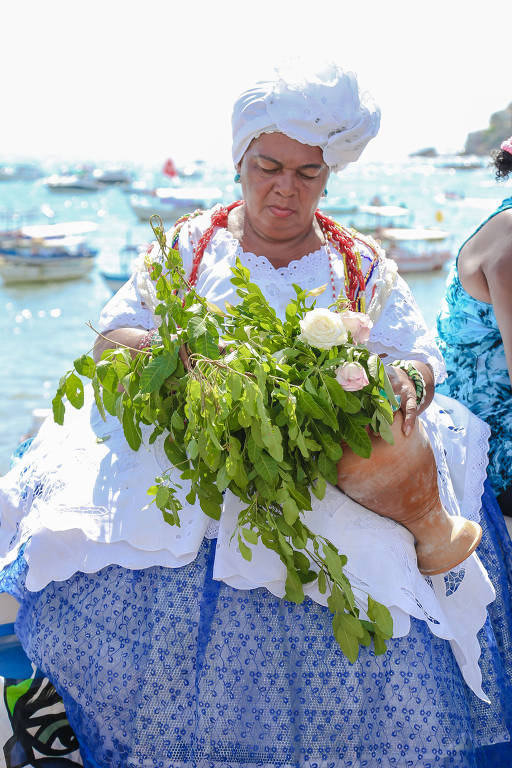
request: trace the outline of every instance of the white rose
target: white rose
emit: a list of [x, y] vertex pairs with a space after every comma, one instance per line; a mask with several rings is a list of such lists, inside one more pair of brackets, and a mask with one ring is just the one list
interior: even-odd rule
[[323, 308], [315, 308], [306, 314], [300, 322], [301, 333], [299, 338], [312, 346], [321, 349], [329, 349], [334, 346], [342, 344], [346, 342], [348, 337], [347, 331], [339, 314]]

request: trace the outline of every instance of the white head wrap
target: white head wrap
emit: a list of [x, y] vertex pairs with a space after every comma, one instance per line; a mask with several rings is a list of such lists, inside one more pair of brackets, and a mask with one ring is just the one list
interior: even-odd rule
[[380, 123], [380, 111], [368, 93], [360, 93], [355, 73], [345, 72], [333, 63], [308, 76], [286, 78], [279, 71], [275, 80], [260, 82], [240, 95], [234, 106], [232, 118], [233, 144], [232, 154], [235, 165], [240, 161], [252, 140], [263, 133], [280, 132], [304, 144], [322, 147], [325, 164], [333, 171], [339, 171], [349, 163], [357, 160], [369, 140], [377, 134]]

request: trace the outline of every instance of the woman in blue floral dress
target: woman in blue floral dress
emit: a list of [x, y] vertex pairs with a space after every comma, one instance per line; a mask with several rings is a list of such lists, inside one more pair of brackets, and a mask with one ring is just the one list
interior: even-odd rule
[[[440, 347], [446, 362], [448, 377], [437, 389], [465, 403], [472, 411], [489, 424], [491, 431], [488, 475], [503, 513], [512, 516], [512, 231], [512, 196], [508, 196], [501, 204], [462, 245], [448, 283], [448, 287], [438, 320]], [[497, 179], [505, 178], [512, 173], [512, 137], [503, 142], [499, 151], [493, 156]]]

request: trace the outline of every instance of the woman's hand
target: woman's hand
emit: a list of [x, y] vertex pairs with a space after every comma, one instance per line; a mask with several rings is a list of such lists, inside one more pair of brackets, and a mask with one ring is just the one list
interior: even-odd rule
[[435, 388], [433, 371], [430, 365], [419, 361], [412, 360], [411, 363], [422, 375], [425, 383], [425, 397], [423, 403], [419, 407], [417, 401], [417, 396], [415, 384], [403, 369], [390, 365], [386, 366], [386, 370], [395, 395], [399, 398], [401, 410], [404, 418], [402, 426], [403, 433], [407, 436], [411, 433], [414, 427], [417, 416], [429, 405], [433, 398]]

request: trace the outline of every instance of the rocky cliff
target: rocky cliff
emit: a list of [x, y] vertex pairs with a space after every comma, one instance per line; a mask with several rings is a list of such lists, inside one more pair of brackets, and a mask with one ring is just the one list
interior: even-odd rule
[[492, 149], [499, 148], [502, 141], [512, 135], [512, 101], [506, 108], [491, 115], [489, 126], [485, 129], [469, 133], [466, 139], [464, 152], [465, 154], [488, 155]]

